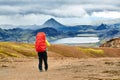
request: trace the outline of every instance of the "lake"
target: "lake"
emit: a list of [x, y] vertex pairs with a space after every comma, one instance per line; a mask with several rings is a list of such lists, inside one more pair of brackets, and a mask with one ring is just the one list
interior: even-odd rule
[[99, 42], [99, 38], [97, 37], [71, 37], [69, 38], [64, 38], [56, 40], [51, 43], [56, 44], [74, 44], [87, 43], [95, 43]]

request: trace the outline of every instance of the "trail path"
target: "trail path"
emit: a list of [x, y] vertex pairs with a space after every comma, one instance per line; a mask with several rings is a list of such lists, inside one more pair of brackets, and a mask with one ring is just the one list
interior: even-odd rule
[[86, 59], [68, 58], [49, 58], [48, 62], [49, 64], [49, 70], [47, 72], [43, 71], [44, 72], [39, 72], [38, 67], [38, 61], [39, 60], [31, 58], [33, 59], [17, 59], [13, 61], [0, 62], [0, 80], [120, 80], [120, 58], [90, 58]]

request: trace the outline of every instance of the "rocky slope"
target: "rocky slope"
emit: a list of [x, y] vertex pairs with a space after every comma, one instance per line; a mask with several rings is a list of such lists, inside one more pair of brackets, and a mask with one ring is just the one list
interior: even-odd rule
[[115, 39], [111, 39], [100, 46], [101, 47], [109, 47], [116, 48], [120, 48], [120, 38], [113, 38]]

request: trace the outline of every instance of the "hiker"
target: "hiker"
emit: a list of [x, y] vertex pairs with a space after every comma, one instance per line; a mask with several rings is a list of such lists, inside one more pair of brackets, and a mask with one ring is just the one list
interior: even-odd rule
[[49, 70], [48, 69], [47, 55], [47, 50], [46, 52], [47, 46], [50, 46], [50, 43], [47, 41], [46, 36], [44, 32], [39, 32], [38, 34], [37, 32], [35, 46], [36, 50], [38, 53], [39, 62], [38, 67], [41, 73], [43, 71], [42, 68], [42, 63], [44, 60], [45, 71]]

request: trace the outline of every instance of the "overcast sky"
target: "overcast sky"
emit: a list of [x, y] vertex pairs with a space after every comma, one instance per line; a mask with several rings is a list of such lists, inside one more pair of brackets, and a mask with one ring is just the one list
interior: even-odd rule
[[53, 18], [60, 22], [61, 23], [65, 25], [85, 25], [91, 24], [91, 25], [95, 24], [106, 23], [110, 23], [119, 22], [120, 24], [120, 0], [0, 0], [0, 26], [1, 24], [14, 25], [32, 25], [36, 24], [37, 25], [41, 25], [47, 20], [51, 18]]

